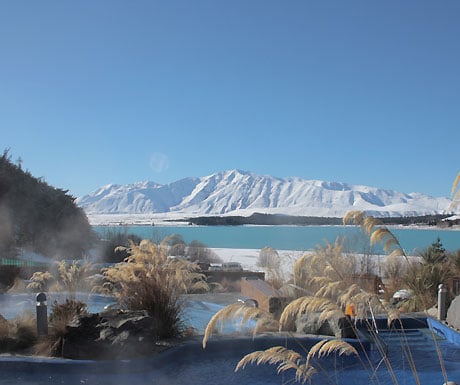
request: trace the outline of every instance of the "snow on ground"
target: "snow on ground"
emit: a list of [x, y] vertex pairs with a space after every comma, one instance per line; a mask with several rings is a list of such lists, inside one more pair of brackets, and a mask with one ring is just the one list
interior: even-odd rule
[[447, 198], [436, 198], [420, 193], [404, 193], [375, 187], [297, 178], [282, 179], [236, 170], [228, 170], [199, 178], [185, 178], [167, 185], [160, 185], [150, 182], [142, 182], [125, 185], [108, 185], [77, 199], [76, 203], [88, 213], [94, 214], [103, 213], [178, 213], [184, 216], [197, 215], [219, 215], [223, 214], [242, 215], [242, 211], [297, 215], [300, 211], [307, 216], [341, 217], [349, 210], [364, 210], [375, 215], [396, 216], [420, 215], [443, 212], [452, 202]]
[[[221, 248], [209, 248], [221, 258], [223, 262], [239, 262], [242, 266], [244, 270], [257, 271], [266, 271], [257, 265], [257, 262], [261, 249], [243, 249]], [[294, 264], [297, 259], [304, 254], [304, 251], [286, 250], [277, 250], [281, 260], [282, 272], [283, 276], [287, 278], [292, 274]]]
[[148, 214], [89, 214], [87, 215], [90, 225], [97, 226], [102, 225], [106, 226], [129, 225], [146, 225], [150, 226], [154, 225], [165, 226], [175, 226], [186, 225], [189, 223], [184, 219], [186, 214], [180, 213], [165, 213], [157, 214], [152, 213]]
[[[263, 271], [268, 272], [264, 269], [257, 265], [258, 258], [260, 253], [260, 249], [242, 249], [220, 248], [209, 248], [221, 258], [223, 262], [240, 262], [244, 270], [257, 271]], [[384, 270], [385, 263], [388, 257], [387, 255], [376, 255], [366, 256], [362, 254], [353, 254], [356, 258], [356, 265], [358, 269], [366, 264], [371, 272], [382, 277]], [[281, 260], [281, 267], [280, 276], [286, 281], [292, 278], [293, 268], [295, 261], [307, 252], [304, 251], [288, 250], [277, 250]], [[409, 260], [418, 260], [418, 257], [414, 256], [408, 256]], [[402, 263], [404, 262], [401, 256]]]

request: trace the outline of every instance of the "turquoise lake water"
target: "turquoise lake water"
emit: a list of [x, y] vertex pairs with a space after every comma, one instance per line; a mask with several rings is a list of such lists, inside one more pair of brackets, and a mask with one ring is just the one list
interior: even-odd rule
[[[188, 243], [196, 239], [211, 248], [226, 248], [259, 249], [266, 247], [270, 247], [280, 250], [310, 250], [319, 245], [323, 245], [325, 241], [334, 242], [337, 237], [347, 237], [347, 251], [362, 253], [371, 251], [375, 253], [383, 253], [382, 249], [376, 245], [370, 250], [368, 239], [360, 228], [351, 226], [217, 226], [94, 226], [94, 230], [102, 236], [112, 232], [124, 232], [137, 235], [144, 239], [150, 239], [154, 241], [160, 241], [169, 235], [178, 234]], [[460, 231], [439, 229], [393, 228], [392, 231], [408, 255], [414, 255], [427, 247], [439, 237], [446, 250], [453, 251], [460, 249]]]

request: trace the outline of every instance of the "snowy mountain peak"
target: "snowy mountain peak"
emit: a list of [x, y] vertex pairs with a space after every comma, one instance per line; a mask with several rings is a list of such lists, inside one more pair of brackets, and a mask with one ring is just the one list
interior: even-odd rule
[[381, 216], [406, 216], [442, 213], [449, 207], [450, 200], [446, 198], [435, 198], [419, 193], [405, 193], [366, 186], [350, 185], [346, 183], [315, 180], [306, 180], [296, 177], [285, 179], [259, 175], [249, 172], [235, 169], [216, 173], [203, 177], [187, 178], [165, 185], [147, 181], [126, 185], [111, 184], [100, 188], [92, 193], [77, 199], [77, 203], [88, 215], [97, 214], [136, 214], [159, 213], [178, 213], [186, 215], [249, 215], [255, 212], [274, 213], [292, 215], [341, 217], [349, 210], [363, 210], [372, 215]]

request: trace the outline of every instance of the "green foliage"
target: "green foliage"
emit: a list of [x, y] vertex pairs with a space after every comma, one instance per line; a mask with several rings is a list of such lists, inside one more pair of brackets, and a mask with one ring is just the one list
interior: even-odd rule
[[104, 233], [103, 241], [101, 241], [102, 249], [101, 253], [103, 262], [114, 263], [122, 262], [122, 261], [129, 256], [129, 247], [131, 242], [135, 244], [140, 244], [141, 238], [137, 235], [128, 233], [125, 229], [117, 231], [108, 231], [105, 235]]
[[[230, 226], [247, 225], [296, 225], [300, 226], [307, 225], [342, 225], [342, 218], [334, 217], [291, 216], [291, 215], [255, 213], [249, 216], [221, 216], [201, 217], [187, 218], [187, 222], [198, 225]], [[390, 217], [380, 218], [381, 222], [387, 225], [402, 225], [421, 224], [433, 226], [448, 215], [429, 215], [405, 217]], [[457, 201], [460, 199], [460, 194], [458, 193]]]
[[448, 257], [453, 268], [454, 272], [456, 275], [460, 275], [460, 249], [459, 249], [454, 252], [448, 254]]
[[0, 255], [6, 255], [11, 256], [14, 248], [19, 247], [27, 248], [49, 256], [58, 255], [66, 257], [81, 255], [89, 246], [93, 239], [92, 230], [82, 209], [76, 206], [74, 197], [68, 195], [68, 191], [52, 187], [42, 180], [34, 177], [27, 171], [23, 171], [21, 167], [12, 163], [7, 149], [0, 158]]
[[201, 263], [217, 263], [221, 262], [220, 257], [211, 250], [204, 244], [196, 240], [192, 240], [188, 245], [186, 249], [186, 256], [188, 256], [192, 262]]
[[164, 248], [165, 246], [165, 248], [167, 255], [174, 256], [185, 256], [186, 244], [186, 243], [183, 238], [180, 234], [172, 234], [164, 239], [161, 243]]
[[425, 250], [421, 252], [419, 256], [422, 258], [424, 263], [431, 265], [445, 262], [447, 258], [446, 251], [441, 242], [440, 238], [438, 237], [435, 242], [434, 242]]
[[437, 301], [437, 296], [438, 284], [445, 283], [454, 275], [454, 270], [450, 260], [447, 255], [439, 237], [430, 246], [420, 253], [420, 262], [413, 262], [405, 277], [403, 277], [403, 281], [408, 288], [413, 291], [414, 297], [408, 302], [409, 310], [425, 310], [435, 305]]
[[[420, 262], [411, 262], [405, 253], [399, 241], [389, 229], [383, 225], [381, 220], [367, 215], [361, 211], [350, 211], [345, 215], [343, 220], [345, 224], [352, 223], [361, 226], [369, 236], [371, 244], [379, 242], [383, 244], [385, 252], [389, 254], [390, 258], [397, 257], [402, 257], [406, 262], [406, 270], [401, 279], [404, 286], [412, 291], [413, 295], [410, 301], [401, 304], [401, 309], [413, 311], [426, 310], [435, 305], [437, 298], [437, 288], [440, 283], [446, 283], [450, 277], [452, 277], [453, 270], [440, 239], [439, 238], [420, 254]], [[408, 308], [404, 309], [405, 304]]]

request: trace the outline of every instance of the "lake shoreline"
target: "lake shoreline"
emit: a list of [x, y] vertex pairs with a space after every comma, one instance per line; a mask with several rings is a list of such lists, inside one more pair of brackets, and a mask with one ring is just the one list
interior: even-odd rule
[[[233, 227], [236, 226], [286, 226], [295, 227], [324, 226], [328, 227], [333, 226], [346, 226], [341, 222], [343, 218], [333, 218], [293, 216], [286, 216], [286, 222], [276, 220], [276, 216], [271, 217], [273, 222], [269, 220], [251, 221], [249, 217], [232, 216], [210, 217], [192, 217], [186, 218], [173, 212], [167, 215], [163, 214], [87, 214], [88, 220], [91, 226], [142, 226], [153, 227], [158, 226], [163, 227], [200, 226], [204, 227], [225, 226]], [[388, 223], [383, 223], [389, 228], [393, 227], [402, 228], [456, 230], [460, 230], [460, 225], [444, 226], [440, 226], [433, 224], [424, 223], [420, 221], [416, 223], [403, 223], [408, 221], [423, 218], [439, 218], [435, 223], [439, 223], [439, 219], [444, 216], [438, 215], [434, 216], [395, 217], [387, 218], [381, 218], [383, 222], [392, 221]], [[199, 219], [207, 220], [205, 218], [213, 218], [217, 221], [206, 221], [199, 223], [194, 223]], [[309, 222], [300, 222], [288, 223], [291, 221], [299, 221], [303, 218], [307, 218]]]
[[[204, 226], [188, 225], [148, 226], [134, 224], [136, 225], [113, 225], [93, 226], [93, 230], [102, 239], [108, 239], [115, 234], [120, 233], [136, 235], [142, 239], [149, 239], [159, 243], [165, 238], [174, 234], [180, 236], [187, 244], [195, 240], [210, 248], [245, 249], [261, 249], [265, 247], [270, 247], [279, 250], [291, 250], [306, 251], [315, 249], [317, 246], [335, 242], [338, 238], [345, 239], [344, 251], [362, 254], [385, 254], [381, 244], [369, 245], [369, 238], [359, 226], [351, 225], [343, 226], [294, 226], [290, 225], [262, 226], [251, 225], [237, 226]], [[460, 248], [459, 228], [452, 229], [412, 226], [386, 226], [393, 232], [408, 255], [416, 255], [422, 250], [429, 246], [439, 238], [447, 251], [455, 251]]]

